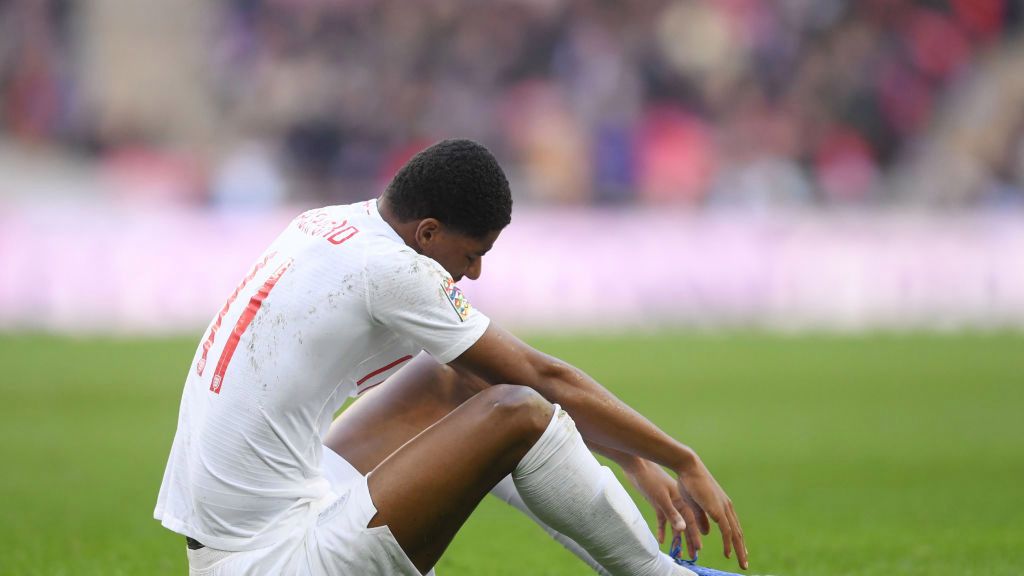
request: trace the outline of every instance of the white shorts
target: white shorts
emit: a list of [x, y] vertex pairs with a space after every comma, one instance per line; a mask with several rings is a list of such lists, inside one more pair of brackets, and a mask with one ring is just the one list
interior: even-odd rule
[[325, 475], [339, 498], [320, 513], [315, 523], [286, 541], [262, 549], [240, 552], [227, 552], [205, 548], [188, 551], [190, 576], [284, 575], [293, 574], [300, 576], [356, 575], [379, 576], [397, 575], [420, 576], [419, 572], [397, 542], [387, 526], [366, 528], [377, 511], [369, 495], [366, 478], [346, 461], [328, 448], [324, 446], [322, 460]]

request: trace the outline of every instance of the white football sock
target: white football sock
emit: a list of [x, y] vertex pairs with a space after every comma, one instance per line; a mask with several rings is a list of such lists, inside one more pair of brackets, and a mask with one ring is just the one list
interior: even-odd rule
[[512, 476], [518, 492], [531, 511], [551, 528], [568, 536], [582, 547], [612, 576], [632, 576], [693, 575], [691, 571], [677, 565], [666, 555], [659, 551], [658, 545], [636, 505], [609, 469], [600, 465], [587, 448], [568, 414], [556, 405], [552, 419], [542, 436], [512, 472]]
[[610, 576], [608, 572], [581, 547], [575, 541], [547, 525], [535, 515], [523, 501], [516, 488], [511, 475], [506, 477], [491, 490], [491, 494], [495, 496], [523, 513], [543, 529], [555, 540], [585, 563], [598, 574], [602, 576]]

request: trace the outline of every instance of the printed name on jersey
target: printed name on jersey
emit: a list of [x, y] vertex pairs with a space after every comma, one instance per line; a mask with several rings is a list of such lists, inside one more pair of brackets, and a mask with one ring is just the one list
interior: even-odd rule
[[330, 217], [326, 209], [309, 210], [297, 217], [296, 222], [298, 229], [309, 235], [323, 237], [333, 244], [338, 245], [343, 243], [354, 236], [359, 232], [358, 228], [349, 224], [347, 219], [339, 222]]
[[451, 278], [447, 278], [442, 283], [442, 290], [450, 303], [460, 318], [461, 321], [465, 321], [468, 317], [471, 309], [471, 305], [467, 299]]

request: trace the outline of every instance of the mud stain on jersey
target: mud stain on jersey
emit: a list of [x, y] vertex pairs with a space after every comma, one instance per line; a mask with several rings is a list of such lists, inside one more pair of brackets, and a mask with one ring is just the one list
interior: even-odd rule
[[248, 353], [250, 367], [253, 373], [257, 373], [259, 370], [258, 354], [256, 352], [257, 344], [256, 331], [252, 329], [249, 333], [247, 346], [246, 346]]
[[350, 273], [341, 278], [341, 284], [345, 291], [349, 292], [353, 292], [355, 289], [355, 282], [357, 274], [355, 273]]
[[341, 291], [335, 291], [333, 292], [329, 292], [326, 296], [327, 302], [329, 306], [333, 309], [337, 309], [341, 295]]

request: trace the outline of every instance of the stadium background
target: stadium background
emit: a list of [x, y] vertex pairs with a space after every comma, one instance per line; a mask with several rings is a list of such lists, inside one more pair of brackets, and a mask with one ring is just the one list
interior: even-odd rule
[[[1011, 0], [779, 0], [643, 0], [631, 3], [593, 0], [246, 0], [222, 1], [8, 0], [0, 3], [0, 502], [0, 574], [179, 574], [185, 571], [181, 542], [149, 518], [175, 422], [182, 375], [205, 323], [279, 228], [304, 207], [371, 198], [410, 154], [442, 137], [471, 137], [491, 148], [509, 173], [516, 202], [512, 225], [487, 258], [483, 279], [464, 287], [474, 304], [545, 350], [579, 364], [670, 432], [697, 448], [737, 503], [748, 537], [754, 574], [1019, 574], [1024, 568], [1024, 430], [1018, 422], [1024, 394], [1024, 7]], [[448, 574], [585, 574], [546, 536], [497, 504], [486, 504], [453, 546], [438, 571]], [[706, 539], [706, 562], [725, 569], [714, 535]]]

